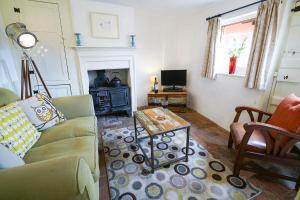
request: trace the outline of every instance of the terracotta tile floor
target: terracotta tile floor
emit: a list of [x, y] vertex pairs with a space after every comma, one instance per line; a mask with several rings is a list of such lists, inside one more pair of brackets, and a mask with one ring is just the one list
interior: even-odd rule
[[[228, 132], [200, 114], [190, 110], [185, 113], [179, 113], [179, 115], [191, 123], [192, 123], [191, 132], [192, 137], [198, 142], [207, 148], [210, 153], [217, 159], [221, 160], [232, 170], [236, 151], [227, 149]], [[294, 183], [288, 181], [272, 179], [259, 176], [253, 173], [245, 171], [241, 171], [241, 176], [246, 178], [257, 187], [261, 188], [263, 192], [255, 199], [262, 200], [284, 200], [295, 199], [296, 191], [292, 189], [294, 187]], [[133, 121], [132, 118], [111, 116], [112, 117], [103, 117], [99, 118], [99, 130], [102, 131], [107, 128], [120, 128], [126, 126], [133, 125]], [[100, 182], [100, 200], [109, 200], [109, 193], [105, 163], [105, 157], [102, 146], [101, 137], [100, 139], [100, 169], [101, 173]], [[280, 171], [284, 170], [284, 173], [293, 174], [295, 170], [288, 169], [270, 164], [263, 163], [263, 165], [249, 160], [249, 166], [256, 168], [263, 166], [273, 170]], [[113, 119], [114, 123], [107, 123], [107, 119]]]

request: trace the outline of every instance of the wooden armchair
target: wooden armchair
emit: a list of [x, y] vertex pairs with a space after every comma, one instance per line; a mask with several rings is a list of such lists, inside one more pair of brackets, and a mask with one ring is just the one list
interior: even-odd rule
[[[236, 115], [233, 122], [230, 127], [230, 135], [228, 143], [228, 148], [232, 148], [233, 144], [238, 151], [237, 154], [233, 172], [234, 176], [239, 176], [240, 170], [243, 169], [264, 174], [269, 173], [268, 175], [274, 176], [278, 178], [281, 178], [296, 182], [295, 188], [298, 189], [300, 185], [300, 176], [297, 178], [265, 171], [257, 171], [243, 165], [243, 159], [245, 158], [256, 159], [274, 162], [280, 164], [285, 164], [289, 166], [294, 166], [300, 169], [300, 155], [297, 159], [297, 155], [291, 152], [296, 142], [300, 141], [300, 134], [294, 133], [282, 128], [265, 123], [271, 118], [272, 114], [250, 107], [236, 107]], [[245, 110], [249, 115], [251, 122], [243, 124], [239, 122], [240, 115]], [[287, 141], [283, 145], [282, 142], [283, 137]], [[272, 134], [276, 134], [276, 138], [272, 137]], [[257, 114], [257, 118], [255, 120], [255, 114]], [[299, 133], [300, 129], [299, 127], [297, 131]]]

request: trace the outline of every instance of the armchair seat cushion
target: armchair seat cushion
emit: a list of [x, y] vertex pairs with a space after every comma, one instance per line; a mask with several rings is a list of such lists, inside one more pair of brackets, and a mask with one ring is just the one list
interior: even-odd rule
[[82, 117], [71, 119], [57, 125], [46, 130], [42, 132], [42, 134], [40, 138], [34, 146], [35, 147], [36, 147], [61, 140], [65, 139], [70, 138], [85, 136], [93, 136], [97, 135], [97, 118], [94, 116], [90, 116], [88, 117]]
[[55, 158], [68, 157], [76, 156], [84, 159], [87, 163], [92, 173], [95, 182], [98, 181], [100, 174], [98, 164], [98, 141], [96, 136], [85, 136], [79, 137], [71, 138], [54, 142], [30, 149], [24, 158], [25, 163], [28, 164], [36, 162], [41, 161], [47, 160]]
[[[266, 148], [266, 142], [264, 137], [260, 131], [256, 130], [254, 130], [248, 142], [248, 144], [246, 150], [248, 150], [258, 152], [265, 152]], [[241, 123], [235, 122], [237, 123], [232, 123], [230, 127], [233, 140], [237, 148], [239, 148], [239, 147], [246, 132], [243, 126], [243, 123]]]

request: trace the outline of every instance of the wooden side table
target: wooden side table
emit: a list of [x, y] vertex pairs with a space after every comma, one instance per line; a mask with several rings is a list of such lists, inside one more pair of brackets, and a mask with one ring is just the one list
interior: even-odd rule
[[187, 92], [166, 92], [160, 91], [157, 93], [155, 93], [151, 91], [151, 92], [148, 93], [148, 105], [149, 107], [153, 107], [162, 106], [162, 102], [166, 100], [168, 101], [168, 105], [167, 108], [174, 112], [186, 112], [187, 108]]

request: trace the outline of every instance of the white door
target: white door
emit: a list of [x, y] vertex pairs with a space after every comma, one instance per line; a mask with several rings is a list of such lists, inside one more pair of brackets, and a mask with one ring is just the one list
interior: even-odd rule
[[300, 32], [300, 12], [292, 13], [288, 35], [284, 51], [277, 74], [277, 76], [271, 98], [269, 104], [269, 111], [273, 112], [282, 99], [289, 94], [293, 93], [300, 97], [300, 38], [299, 40]]
[[[31, 54], [47, 85], [53, 97], [72, 95], [72, 90], [67, 59], [66, 58], [66, 53], [62, 28], [60, 11], [60, 7], [59, 3], [43, 1], [29, 0], [17, 0], [17, 5], [20, 10], [19, 14], [20, 18], [20, 22], [24, 23], [30, 31], [32, 31], [37, 37], [39, 41], [38, 45], [31, 50]], [[36, 75], [31, 75], [33, 86], [33, 90], [42, 90], [41, 82], [37, 82]]]

